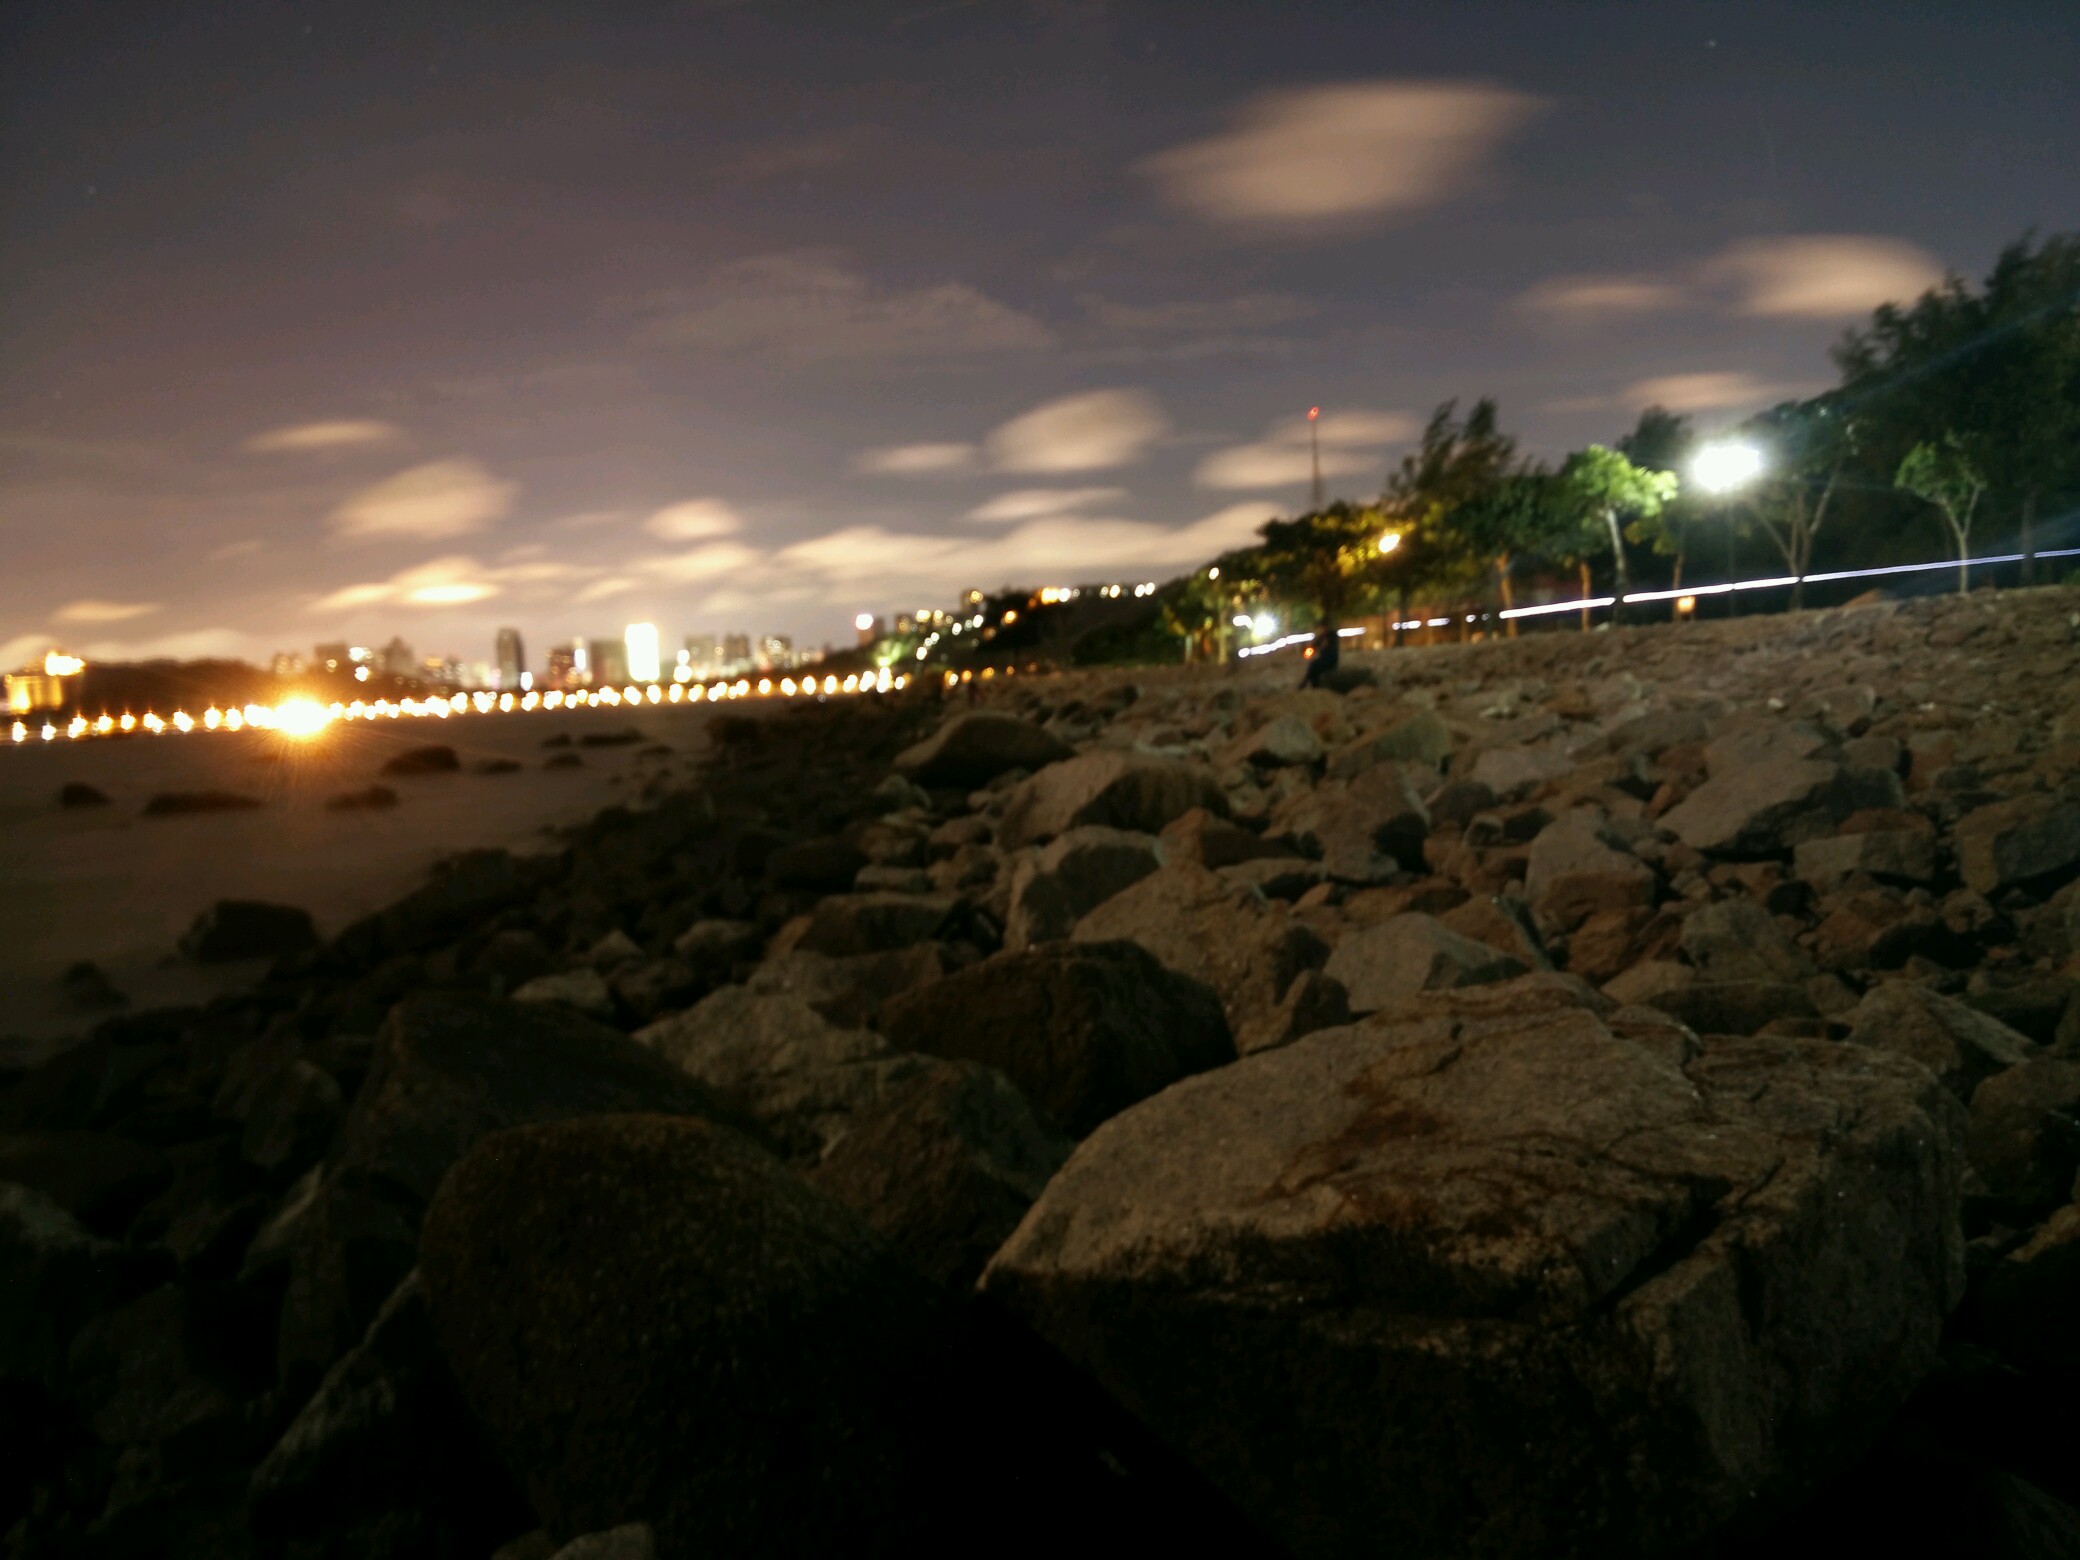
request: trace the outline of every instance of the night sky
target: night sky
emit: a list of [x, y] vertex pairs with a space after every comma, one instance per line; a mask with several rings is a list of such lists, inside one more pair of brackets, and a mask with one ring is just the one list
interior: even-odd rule
[[1305, 408], [1319, 402], [1331, 490], [1365, 498], [1437, 400], [1488, 393], [1535, 451], [1617, 437], [1650, 399], [1718, 422], [1829, 382], [1828, 344], [1863, 311], [1956, 269], [1974, 277], [2021, 232], [2080, 224], [2080, 22], [2071, 2], [1264, 4], [1029, 0], [571, 5], [18, 4], [0, 12], [0, 664], [17, 665], [55, 639], [90, 656], [242, 654], [401, 634], [423, 652], [488, 658], [496, 625], [521, 626], [538, 667], [550, 641], [652, 619], [667, 636], [742, 629], [844, 642], [853, 614], [943, 602], [961, 586], [1165, 576], [1245, 539], [1262, 518], [1306, 501]]

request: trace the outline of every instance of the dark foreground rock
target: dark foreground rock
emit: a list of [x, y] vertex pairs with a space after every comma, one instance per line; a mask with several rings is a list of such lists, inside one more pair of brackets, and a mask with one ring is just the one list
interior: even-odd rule
[[211, 963], [253, 958], [273, 958], [305, 951], [319, 945], [316, 929], [310, 914], [300, 907], [245, 900], [223, 900], [201, 913], [181, 938], [179, 951], [196, 962]]
[[966, 1461], [956, 1446], [963, 1428], [950, 1417], [946, 1314], [935, 1294], [846, 1210], [739, 1137], [695, 1120], [637, 1116], [528, 1127], [489, 1138], [450, 1175], [428, 1214], [421, 1257], [437, 1335], [467, 1399], [556, 1539], [648, 1521], [664, 1554], [898, 1554], [945, 1537], [943, 1481]]
[[425, 994], [405, 999], [392, 1011], [377, 1039], [373, 1064], [311, 1190], [301, 1201], [292, 1197], [246, 1258], [249, 1272], [280, 1263], [287, 1281], [278, 1342], [278, 1368], [283, 1381], [308, 1386], [351, 1347], [413, 1264], [419, 1219], [444, 1174], [482, 1135], [522, 1123], [628, 1110], [698, 1113], [737, 1119], [701, 1085], [629, 1038], [566, 1009], [471, 996]]
[[142, 811], [146, 817], [178, 816], [259, 809], [263, 804], [260, 799], [247, 795], [219, 790], [206, 790], [194, 792], [172, 792], [156, 794], [147, 801]]
[[973, 789], [1015, 769], [1037, 770], [1072, 756], [1073, 750], [1047, 731], [1016, 717], [985, 711], [956, 713], [927, 739], [903, 751], [895, 760], [896, 771], [919, 785]]
[[1615, 1036], [1587, 1009], [1511, 1010], [1503, 988], [1435, 996], [1400, 1024], [1325, 1032], [1177, 1086], [1110, 1121], [1081, 1146], [986, 1272], [984, 1286], [1116, 1394], [1297, 1553], [1660, 1554], [1787, 1508], [1871, 1440], [1925, 1373], [1962, 1280], [1956, 1103], [1914, 1062], [1821, 1042], [1725, 1040], [1683, 1068]]
[[88, 783], [75, 781], [62, 784], [57, 797], [57, 803], [61, 808], [72, 809], [111, 805], [111, 798], [98, 788]]
[[409, 748], [390, 757], [380, 766], [380, 773], [391, 776], [408, 776], [458, 772], [462, 763], [455, 749], [445, 744], [431, 744]]

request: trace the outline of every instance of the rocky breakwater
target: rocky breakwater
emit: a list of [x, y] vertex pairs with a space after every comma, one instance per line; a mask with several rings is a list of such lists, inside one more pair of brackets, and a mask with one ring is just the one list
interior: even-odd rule
[[2080, 1354], [2080, 600], [2044, 591], [1387, 653], [1348, 670], [1343, 691], [1290, 692], [1283, 667], [998, 682], [980, 706], [919, 697], [721, 717], [700, 783], [606, 812], [540, 860], [477, 852], [327, 945], [290, 938], [265, 982], [204, 1009], [118, 1016], [0, 1091], [1, 1518], [13, 1553], [300, 1556], [933, 1553], [1114, 1542], [1268, 1554], [1782, 1554], [1873, 1546], [2052, 1557], [2080, 1546]]

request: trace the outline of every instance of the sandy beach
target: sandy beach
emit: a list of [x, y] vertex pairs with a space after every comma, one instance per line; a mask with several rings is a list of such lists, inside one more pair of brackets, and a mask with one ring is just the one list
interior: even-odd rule
[[[301, 905], [326, 936], [414, 887], [436, 859], [464, 848], [498, 846], [524, 852], [553, 845], [549, 832], [633, 794], [643, 776], [661, 769], [686, 775], [703, 744], [707, 710], [667, 706], [633, 711], [613, 709], [335, 725], [302, 742], [256, 731], [29, 743], [0, 751], [0, 1032], [39, 1042], [83, 1030], [102, 1015], [67, 998], [59, 976], [77, 961], [93, 961], [136, 1008], [199, 1001], [255, 977], [258, 965], [195, 965], [176, 953], [177, 940], [199, 911], [221, 898], [249, 898]], [[156, 793], [225, 790], [261, 799], [259, 809], [187, 816], [143, 817], [144, 804]], [[380, 777], [386, 759], [431, 742], [454, 747], [461, 772]], [[573, 741], [631, 728], [642, 731], [644, 742], [604, 747], [573, 746], [579, 767], [547, 769], [545, 741], [564, 733]], [[374, 810], [328, 810], [327, 798], [380, 781], [398, 792], [398, 806]], [[92, 785], [110, 805], [61, 809], [57, 793], [69, 781]], [[474, 766], [500, 759], [519, 762], [518, 771], [481, 774]], [[659, 743], [674, 750], [670, 757], [643, 750]]]

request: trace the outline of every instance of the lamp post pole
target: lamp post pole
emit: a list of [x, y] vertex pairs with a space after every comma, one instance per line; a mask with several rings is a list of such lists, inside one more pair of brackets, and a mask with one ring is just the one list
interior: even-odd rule
[[1311, 493], [1312, 497], [1311, 511], [1318, 513], [1323, 509], [1324, 495], [1319, 449], [1318, 422], [1320, 411], [1319, 406], [1312, 406], [1307, 415], [1310, 434], [1312, 475]]

